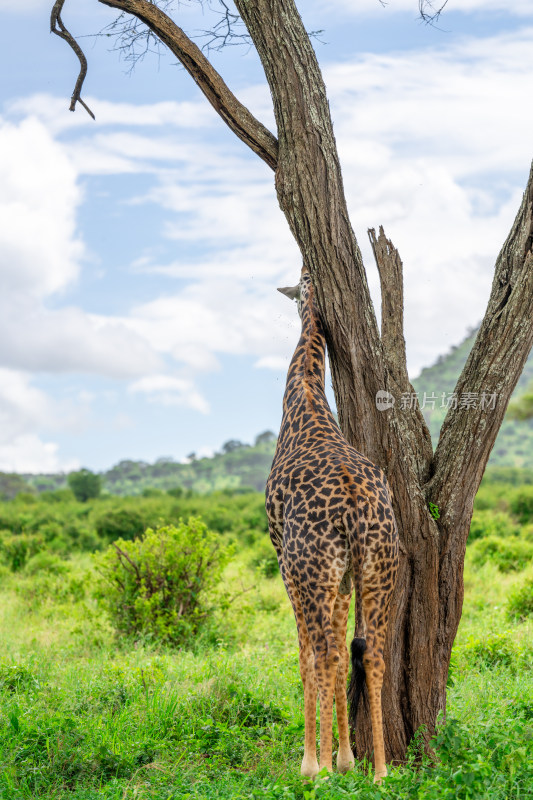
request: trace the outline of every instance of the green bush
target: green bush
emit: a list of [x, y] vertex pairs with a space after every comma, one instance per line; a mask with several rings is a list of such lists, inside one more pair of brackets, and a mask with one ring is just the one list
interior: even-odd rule
[[469, 543], [484, 537], [492, 536], [504, 538], [519, 535], [520, 531], [520, 527], [505, 513], [486, 510], [476, 510], [473, 514], [469, 535]]
[[65, 503], [70, 502], [75, 500], [74, 494], [71, 489], [65, 489], [49, 490], [41, 492], [39, 496], [39, 500], [50, 504]]
[[470, 548], [470, 556], [474, 566], [481, 566], [490, 560], [503, 572], [523, 570], [533, 558], [533, 543], [518, 538], [506, 539], [495, 536], [489, 536], [473, 542]]
[[533, 486], [524, 486], [509, 494], [509, 503], [511, 510], [517, 517], [522, 524], [526, 524], [533, 521]]
[[459, 664], [462, 660], [468, 667], [472, 666], [490, 668], [500, 665], [509, 668], [513, 673], [522, 668], [530, 668], [533, 660], [533, 651], [530, 644], [523, 638], [519, 638], [514, 630], [510, 630], [499, 633], [490, 633], [482, 638], [470, 637], [466, 643], [454, 649], [454, 656], [453, 661]]
[[101, 538], [111, 542], [118, 539], [131, 540], [142, 535], [146, 527], [145, 518], [137, 511], [125, 508], [115, 510], [111, 510], [106, 512], [96, 519], [95, 527], [98, 534]]
[[251, 567], [257, 569], [260, 574], [266, 578], [272, 578], [279, 574], [279, 566], [275, 550], [272, 544], [264, 541], [254, 549], [254, 554], [249, 563]]
[[507, 614], [510, 619], [517, 619], [522, 620], [533, 614], [533, 576], [528, 576], [519, 587], [509, 595], [507, 606]]
[[29, 559], [43, 548], [43, 541], [41, 536], [30, 534], [12, 534], [8, 531], [0, 531], [0, 554], [4, 562], [14, 572], [21, 570]]
[[232, 556], [232, 548], [221, 546], [218, 537], [207, 529], [206, 525], [198, 518], [190, 518], [188, 523], [160, 527], [156, 530], [148, 529], [142, 537], [130, 542], [120, 539], [112, 544], [96, 561], [100, 579], [97, 595], [98, 600], [107, 611], [117, 632], [131, 636], [146, 636], [162, 642], [185, 645], [190, 642], [213, 609], [210, 603], [210, 594], [220, 581], [222, 571]]
[[61, 575], [67, 573], [70, 569], [69, 564], [54, 554], [46, 551], [41, 551], [32, 556], [27, 562], [24, 569], [26, 575], [34, 576], [39, 573], [47, 573], [57, 575]]

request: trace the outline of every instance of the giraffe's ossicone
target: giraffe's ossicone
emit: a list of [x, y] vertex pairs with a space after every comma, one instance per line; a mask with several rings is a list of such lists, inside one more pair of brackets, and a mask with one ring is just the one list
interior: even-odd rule
[[366, 683], [372, 722], [376, 782], [386, 775], [381, 703], [381, 691], [385, 667], [383, 655], [389, 603], [395, 583], [398, 561], [398, 540], [390, 490], [384, 472], [349, 445], [343, 437], [329, 407], [324, 390], [325, 356], [325, 337], [315, 301], [310, 275], [304, 266], [298, 287], [279, 290], [297, 302], [303, 329], [288, 371], [280, 433], [266, 491], [266, 505], [271, 539], [276, 550], [282, 576], [295, 615], [299, 639], [300, 671], [304, 689], [305, 737], [302, 775], [314, 777], [319, 771], [316, 752], [316, 701], [318, 692], [320, 708], [320, 768], [332, 769], [332, 714], [335, 695], [339, 736], [337, 767], [343, 772], [353, 767], [354, 759], [350, 746], [346, 688], [349, 660], [346, 639], [347, 618], [353, 590], [356, 598], [356, 627], [352, 647], [352, 674], [350, 684], [350, 721], [353, 727], [360, 693]]

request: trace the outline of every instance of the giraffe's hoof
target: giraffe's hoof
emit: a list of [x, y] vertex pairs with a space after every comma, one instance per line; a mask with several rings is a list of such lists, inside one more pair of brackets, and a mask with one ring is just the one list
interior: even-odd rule
[[340, 773], [345, 773], [353, 769], [355, 762], [353, 754], [350, 751], [348, 755], [344, 754], [342, 755], [339, 753], [337, 757], [337, 768]]
[[375, 773], [374, 782], [377, 786], [381, 784], [383, 779], [387, 777], [387, 770], [386, 767], [383, 771], [377, 772]]
[[315, 778], [319, 771], [318, 763], [316, 759], [310, 759], [306, 760], [305, 757], [302, 762], [301, 769], [301, 775], [304, 777]]

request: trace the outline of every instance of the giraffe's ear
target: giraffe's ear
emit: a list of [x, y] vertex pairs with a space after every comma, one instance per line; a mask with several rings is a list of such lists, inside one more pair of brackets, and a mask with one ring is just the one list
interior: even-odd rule
[[279, 292], [285, 295], [291, 300], [300, 299], [300, 285], [298, 285], [291, 287], [278, 288]]

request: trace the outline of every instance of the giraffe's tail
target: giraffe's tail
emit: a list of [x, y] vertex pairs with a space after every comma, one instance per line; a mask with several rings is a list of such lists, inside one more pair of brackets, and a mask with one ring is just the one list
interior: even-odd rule
[[363, 654], [366, 649], [366, 641], [362, 638], [355, 637], [352, 641], [351, 646], [351, 675], [347, 694], [349, 711], [349, 721], [350, 727], [353, 731], [355, 728], [360, 697], [365, 686], [365, 671], [362, 658]]
[[347, 695], [348, 702], [349, 722], [351, 730], [355, 731], [359, 703], [364, 692], [366, 684], [366, 677], [363, 659], [363, 655], [367, 646], [365, 638], [361, 635], [366, 629], [363, 619], [362, 591], [363, 587], [363, 566], [364, 554], [362, 550], [362, 543], [366, 540], [367, 526], [365, 518], [360, 515], [355, 532], [350, 524], [346, 526], [349, 538], [352, 561], [352, 574], [355, 592], [355, 634], [351, 644], [351, 672]]

